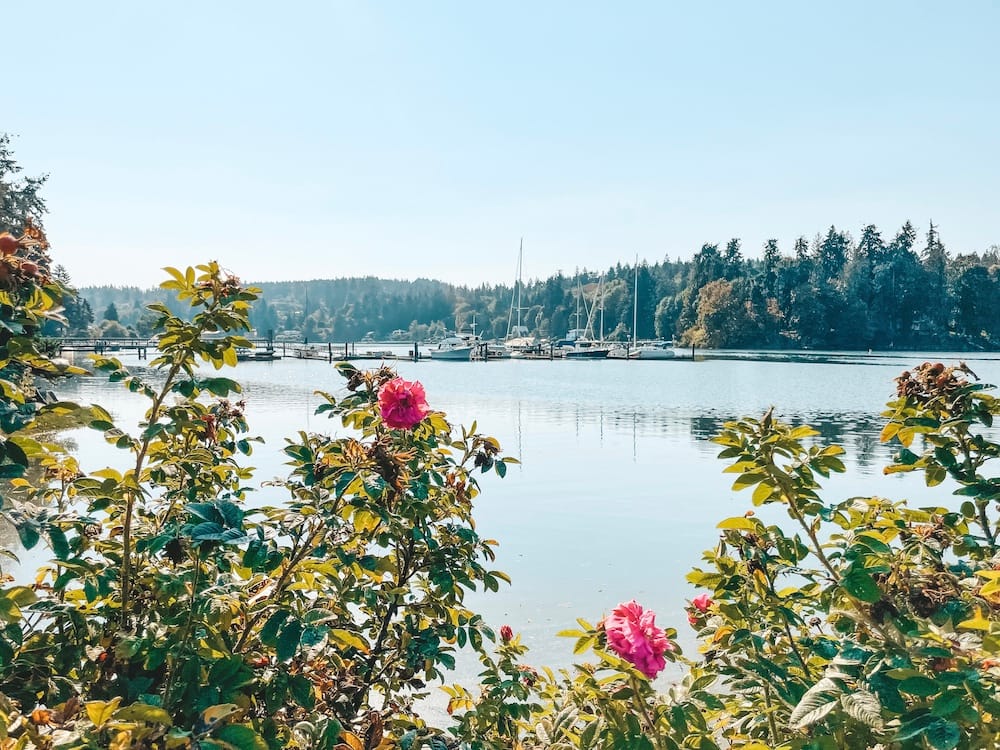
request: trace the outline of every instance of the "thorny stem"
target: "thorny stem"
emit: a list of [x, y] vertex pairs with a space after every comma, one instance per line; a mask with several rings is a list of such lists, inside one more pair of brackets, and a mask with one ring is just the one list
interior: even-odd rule
[[[374, 682], [373, 678], [374, 668], [381, 655], [381, 650], [393, 618], [397, 613], [400, 602], [399, 596], [395, 595], [389, 605], [382, 619], [379, 631], [366, 664], [365, 673], [365, 687], [369, 689]], [[399, 589], [406, 583], [412, 574], [410, 567], [415, 547], [415, 539], [410, 535], [395, 586]], [[353, 701], [355, 713], [359, 710], [361, 704], [368, 690], [358, 690]]]
[[[796, 493], [783, 476], [771, 475], [780, 486], [790, 514], [798, 522], [812, 542], [811, 550], [830, 575], [833, 581], [839, 585], [842, 581], [842, 577], [825, 554], [814, 528], [807, 522], [796, 504]], [[847, 592], [848, 598], [854, 609], [858, 613], [868, 626], [877, 632], [886, 640], [894, 643], [898, 643], [897, 639], [892, 636], [878, 623], [873, 620], [865, 607]]]
[[[190, 636], [197, 607], [197, 597], [202, 565], [200, 552], [195, 561], [195, 574], [192, 582], [191, 597], [191, 604], [187, 620], [185, 624], [183, 635], [180, 641], [180, 647], [182, 658], [184, 649]], [[170, 668], [170, 673], [167, 680], [163, 699], [164, 705], [169, 706], [172, 695], [173, 688], [176, 681], [177, 669], [177, 664], [172, 664]]]
[[[811, 672], [800, 650], [792, 633], [788, 617], [781, 607], [774, 607], [780, 614], [782, 621], [783, 629], [788, 639], [790, 647], [802, 667], [807, 679], [812, 680]], [[762, 566], [764, 574], [767, 579], [769, 591], [777, 599], [777, 593], [774, 586], [774, 581], [767, 570], [766, 566]]]
[[648, 734], [648, 738], [654, 740], [656, 748], [662, 748], [663, 746], [660, 740], [660, 736], [657, 730], [654, 718], [650, 713], [648, 705], [641, 695], [641, 684], [636, 676], [630, 674], [630, 680], [632, 684], [634, 703], [638, 710], [647, 727]]
[[996, 536], [992, 529], [987, 513], [987, 507], [988, 501], [981, 501], [977, 503], [979, 522], [983, 529], [992, 548], [996, 548]]
[[[957, 433], [957, 439], [964, 458], [964, 470], [966, 474], [965, 481], [970, 483], [975, 480], [977, 471], [983, 460], [975, 460], [964, 430]], [[989, 520], [986, 510], [988, 502], [977, 498], [978, 521], [991, 547], [995, 550], [997, 545], [996, 534]]]
[[[293, 572], [315, 545], [315, 540], [320, 531], [319, 527], [308, 531], [305, 535], [299, 537], [293, 545], [292, 553], [287, 564], [275, 584], [272, 596], [273, 599], [283, 590]], [[266, 607], [256, 613], [247, 623], [239, 640], [233, 648], [234, 653], [238, 652], [245, 644], [252, 633], [254, 628], [269, 611]], [[302, 542], [301, 548], [297, 545]]]
[[[778, 727], [774, 715], [771, 691], [769, 685], [766, 681], [761, 683], [762, 685], [768, 725], [771, 736], [772, 743], [777, 744], [779, 740], [778, 735]], [[753, 644], [754, 651], [758, 660], [762, 659], [762, 655], [756, 643]]]
[[[132, 568], [132, 523], [135, 505], [141, 492], [140, 474], [153, 436], [147, 434], [141, 444], [136, 460], [133, 479], [135, 486], [126, 490], [126, 507], [123, 522], [123, 531], [122, 542], [123, 548], [121, 590], [121, 611], [120, 618], [122, 627], [127, 628], [129, 624]], [[173, 384], [174, 379], [181, 368], [181, 361], [175, 361], [168, 373], [163, 388], [154, 398], [149, 412], [148, 425], [154, 424], [159, 417], [159, 411]]]

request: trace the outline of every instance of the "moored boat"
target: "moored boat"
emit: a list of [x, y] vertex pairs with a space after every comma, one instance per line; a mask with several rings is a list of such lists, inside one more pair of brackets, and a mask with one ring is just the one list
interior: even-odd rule
[[478, 346], [477, 342], [468, 338], [460, 336], [450, 336], [441, 340], [436, 347], [430, 350], [430, 355], [432, 359], [447, 361], [470, 361], [474, 350]]
[[642, 360], [656, 360], [673, 359], [676, 355], [672, 347], [672, 342], [668, 341], [657, 341], [643, 344], [640, 345], [630, 352], [630, 358]]

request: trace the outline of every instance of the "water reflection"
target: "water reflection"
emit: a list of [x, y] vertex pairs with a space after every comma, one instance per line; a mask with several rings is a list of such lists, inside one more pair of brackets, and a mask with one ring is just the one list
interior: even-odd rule
[[[509, 622], [524, 635], [538, 663], [567, 664], [572, 654], [553, 635], [580, 616], [594, 620], [621, 601], [636, 597], [658, 612], [660, 622], [682, 626], [684, 601], [695, 593], [684, 582], [684, 574], [717, 539], [716, 522], [750, 508], [748, 493], [734, 494], [711, 439], [727, 421], [746, 415], [759, 417], [772, 405], [782, 421], [815, 426], [822, 441], [845, 446], [847, 473], [826, 481], [823, 496], [831, 500], [866, 494], [921, 500], [942, 495], [926, 489], [919, 476], [883, 476], [879, 469], [890, 459], [890, 450], [878, 442], [883, 404], [891, 396], [895, 374], [927, 356], [812, 354], [778, 361], [758, 357], [659, 363], [607, 362], [395, 363], [402, 377], [421, 380], [434, 408], [444, 410], [455, 424], [472, 424], [499, 439], [505, 452], [522, 461], [503, 481], [484, 475], [477, 510], [479, 532], [501, 541], [497, 566], [511, 574], [515, 585], [493, 596], [473, 595], [469, 602], [494, 623]], [[244, 384], [251, 432], [267, 439], [249, 460], [257, 469], [255, 483], [287, 473], [281, 449], [284, 437], [300, 430], [338, 434], [339, 423], [315, 416], [316, 390], [338, 392], [344, 381], [327, 362], [284, 360], [241, 365], [232, 376]], [[60, 387], [60, 397], [106, 405], [125, 427], [135, 427], [147, 402], [94, 377]], [[106, 445], [98, 432], [76, 432], [82, 464], [89, 470], [124, 460], [123, 454]], [[997, 382], [1000, 360], [985, 358], [972, 366], [987, 381]], [[274, 488], [261, 487], [257, 502], [281, 502]]]

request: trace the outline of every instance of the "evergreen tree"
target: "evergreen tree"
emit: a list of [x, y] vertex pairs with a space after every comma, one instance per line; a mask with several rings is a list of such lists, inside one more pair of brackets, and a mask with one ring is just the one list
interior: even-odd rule
[[925, 338], [930, 341], [941, 340], [946, 336], [953, 306], [952, 297], [948, 288], [946, 272], [948, 263], [948, 254], [941, 240], [936, 227], [931, 220], [921, 258], [927, 281], [927, 294], [922, 314], [928, 328]]
[[776, 239], [770, 239], [765, 243], [763, 255], [763, 271], [762, 286], [764, 295], [769, 298], [776, 298], [777, 288], [778, 267], [781, 259], [780, 253]]
[[737, 238], [733, 238], [728, 242], [723, 256], [724, 270], [724, 277], [729, 280], [734, 280], [745, 275], [744, 264], [744, 259], [741, 250], [741, 241]]
[[828, 282], [839, 278], [842, 274], [847, 261], [850, 244], [846, 235], [842, 232], [838, 232], [832, 224], [826, 235], [819, 244], [816, 260], [817, 281], [822, 282]]
[[47, 178], [46, 176], [28, 177], [21, 176], [22, 169], [15, 160], [10, 147], [11, 137], [7, 134], [0, 134], [0, 231], [8, 231], [19, 236], [23, 231], [28, 220], [33, 221], [36, 226], [42, 226], [42, 218], [46, 210], [45, 202], [39, 194]]

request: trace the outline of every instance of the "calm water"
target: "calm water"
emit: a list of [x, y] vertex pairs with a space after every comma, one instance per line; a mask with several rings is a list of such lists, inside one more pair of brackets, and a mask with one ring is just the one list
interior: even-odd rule
[[[786, 421], [807, 422], [847, 449], [848, 473], [827, 482], [827, 498], [838, 499], [863, 494], [941, 503], [947, 498], [927, 491], [919, 477], [885, 477], [881, 472], [889, 453], [878, 441], [881, 408], [892, 393], [897, 372], [929, 358], [955, 364], [958, 355], [809, 355], [806, 361], [757, 361], [750, 359], [651, 362], [511, 361], [485, 363], [398, 362], [400, 375], [423, 382], [432, 407], [446, 412], [453, 423], [477, 422], [481, 431], [498, 437], [506, 453], [522, 461], [504, 479], [485, 477], [476, 513], [481, 534], [501, 541], [497, 566], [513, 576], [513, 585], [497, 594], [475, 595], [470, 603], [496, 625], [507, 623], [524, 634], [534, 663], [564, 664], [570, 661], [570, 644], [553, 636], [580, 616], [593, 622], [621, 601], [634, 598], [657, 611], [659, 624], [675, 626], [687, 638], [683, 606], [695, 593], [683, 576], [717, 540], [716, 522], [751, 508], [750, 495], [732, 493], [715, 445], [708, 442], [724, 421], [743, 415], [760, 416], [771, 404]], [[251, 431], [268, 439], [252, 458], [260, 481], [284, 474], [281, 438], [298, 430], [329, 431], [338, 424], [313, 415], [316, 390], [338, 390], [343, 379], [325, 362], [288, 359], [271, 363], [241, 363], [233, 376], [245, 385]], [[61, 398], [100, 403], [111, 410], [126, 429], [137, 421], [146, 402], [100, 380], [86, 378], [60, 388]], [[90, 469], [122, 459], [95, 433], [83, 430], [71, 435]], [[985, 382], [1000, 382], [1000, 358], [965, 358]], [[263, 489], [260, 502], [279, 502], [275, 489]]]

